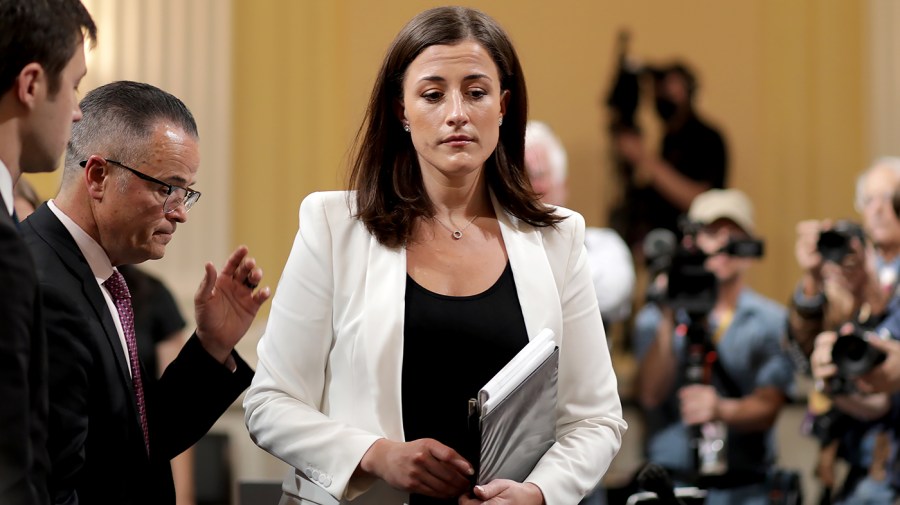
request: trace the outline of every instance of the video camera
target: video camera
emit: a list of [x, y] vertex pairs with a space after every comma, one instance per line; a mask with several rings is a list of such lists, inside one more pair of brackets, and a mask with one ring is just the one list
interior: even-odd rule
[[[718, 294], [718, 281], [715, 275], [705, 268], [705, 262], [709, 256], [693, 244], [696, 230], [686, 230], [687, 243], [678, 244], [674, 233], [664, 229], [656, 229], [647, 234], [644, 243], [644, 255], [652, 280], [647, 292], [648, 301], [665, 304], [676, 310], [683, 310], [693, 317], [707, 315], [715, 305]], [[756, 239], [732, 239], [718, 253], [735, 257], [760, 258], [764, 255], [764, 243]], [[656, 286], [655, 280], [661, 274], [666, 274], [667, 280], [665, 291]]]
[[865, 244], [865, 233], [861, 225], [851, 221], [841, 220], [836, 222], [832, 228], [820, 233], [817, 243], [817, 251], [821, 256], [823, 260], [835, 263], [840, 264], [843, 260], [851, 251], [851, 242], [853, 238], [857, 238], [862, 244]]
[[628, 50], [630, 34], [627, 30], [621, 30], [617, 36], [616, 53], [616, 58], [618, 65], [609, 91], [604, 102], [611, 112], [610, 130], [614, 133], [625, 132], [639, 132], [640, 128], [634, 118], [639, 105], [641, 93], [641, 79], [646, 76], [656, 83], [661, 82], [669, 74], [675, 72], [684, 77], [689, 95], [692, 96], [697, 86], [696, 79], [692, 71], [683, 63], [675, 61], [668, 64], [652, 65], [638, 63], [636, 59], [629, 57]]
[[617, 54], [618, 68], [605, 103], [611, 109], [612, 117], [610, 124], [611, 131], [615, 133], [626, 131], [639, 131], [635, 118], [640, 98], [640, 77], [644, 70], [628, 58], [628, 47], [630, 35], [626, 29], [618, 33], [617, 46]]

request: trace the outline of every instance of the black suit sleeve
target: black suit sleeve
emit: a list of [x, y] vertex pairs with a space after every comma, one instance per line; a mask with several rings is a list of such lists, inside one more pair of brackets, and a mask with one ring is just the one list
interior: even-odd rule
[[47, 455], [43, 441], [46, 433], [46, 361], [40, 317], [36, 275], [31, 257], [24, 242], [10, 223], [2, 222], [0, 226], [0, 504], [44, 504], [49, 501], [46, 487]]
[[231, 353], [237, 365], [236, 371], [232, 372], [206, 352], [195, 334], [187, 342], [178, 356], [166, 369], [156, 385], [153, 396], [154, 404], [148, 409], [151, 438], [151, 455], [170, 459], [181, 453], [199, 440], [225, 411], [250, 384], [254, 371], [235, 352]]

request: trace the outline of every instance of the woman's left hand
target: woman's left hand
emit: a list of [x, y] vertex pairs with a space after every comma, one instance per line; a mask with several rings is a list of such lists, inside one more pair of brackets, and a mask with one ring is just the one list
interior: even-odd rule
[[458, 501], [458, 505], [477, 505], [481, 504], [488, 505], [540, 505], [544, 503], [543, 494], [539, 487], [532, 483], [519, 483], [511, 480], [501, 479], [496, 479], [483, 486], [475, 486], [474, 495], [470, 494], [461, 496]]

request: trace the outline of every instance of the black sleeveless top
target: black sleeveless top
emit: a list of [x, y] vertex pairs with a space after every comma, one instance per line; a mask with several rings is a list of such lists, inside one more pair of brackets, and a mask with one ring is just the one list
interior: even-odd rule
[[[470, 296], [454, 297], [439, 294], [426, 290], [407, 275], [402, 374], [402, 406], [404, 431], [407, 442], [422, 438], [432, 438], [454, 449], [472, 463], [476, 455], [470, 453], [466, 440], [468, 400], [476, 396], [481, 387], [528, 343], [528, 337], [511, 268], [509, 262], [495, 284], [482, 293]], [[457, 504], [457, 500], [440, 500], [412, 494], [411, 505]]]

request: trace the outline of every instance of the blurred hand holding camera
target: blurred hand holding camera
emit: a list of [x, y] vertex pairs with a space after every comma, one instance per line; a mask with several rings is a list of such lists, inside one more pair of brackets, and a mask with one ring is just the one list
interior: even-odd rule
[[804, 277], [804, 291], [807, 296], [812, 296], [822, 290], [822, 275], [821, 270], [822, 258], [817, 249], [817, 244], [820, 232], [824, 228], [830, 227], [830, 221], [806, 220], [798, 223], [796, 227], [797, 239], [795, 246], [795, 254], [798, 264], [803, 271]]
[[853, 297], [853, 305], [857, 308], [863, 304], [868, 304], [867, 310], [871, 313], [880, 314], [885, 308], [890, 297], [888, 293], [881, 289], [876, 268], [875, 250], [871, 243], [865, 239], [865, 233], [860, 225], [851, 221], [807, 220], [797, 223], [797, 240], [795, 246], [795, 254], [798, 264], [803, 271], [801, 286], [804, 294], [810, 297], [823, 292], [829, 292], [839, 289]]
[[810, 357], [811, 370], [813, 377], [817, 382], [817, 389], [824, 389], [825, 382], [837, 373], [837, 369], [832, 360], [832, 349], [837, 338], [837, 332], [833, 331], [827, 331], [821, 333], [816, 337], [813, 351]]
[[869, 372], [862, 375], [856, 381], [857, 388], [864, 393], [893, 393], [900, 392], [900, 343], [896, 340], [886, 340], [875, 338], [869, 340], [869, 344], [886, 355], [884, 362], [877, 366]]
[[630, 169], [631, 182], [638, 187], [646, 187], [653, 183], [654, 176], [654, 168], [655, 164], [651, 162], [651, 158], [646, 149], [642, 135], [633, 131], [622, 131], [615, 133], [614, 138], [616, 150], [618, 154]]
[[719, 403], [719, 397], [714, 387], [709, 385], [699, 384], [692, 384], [681, 388], [679, 392], [680, 408], [682, 421], [688, 426], [695, 425], [717, 420], [717, 407]]
[[[829, 331], [820, 333], [815, 340], [815, 347], [810, 357], [812, 374], [816, 381], [816, 389], [832, 395], [835, 407], [857, 419], [864, 420], [872, 420], [880, 418], [888, 412], [890, 405], [889, 397], [885, 394], [860, 394], [867, 392], [859, 388], [865, 377], [881, 376], [882, 372], [892, 364], [885, 364], [885, 354], [881, 350], [881, 344], [888, 343], [880, 340], [873, 332], [863, 333], [851, 323], [845, 323], [837, 332]], [[894, 368], [900, 369], [897, 365], [893, 364]]]

